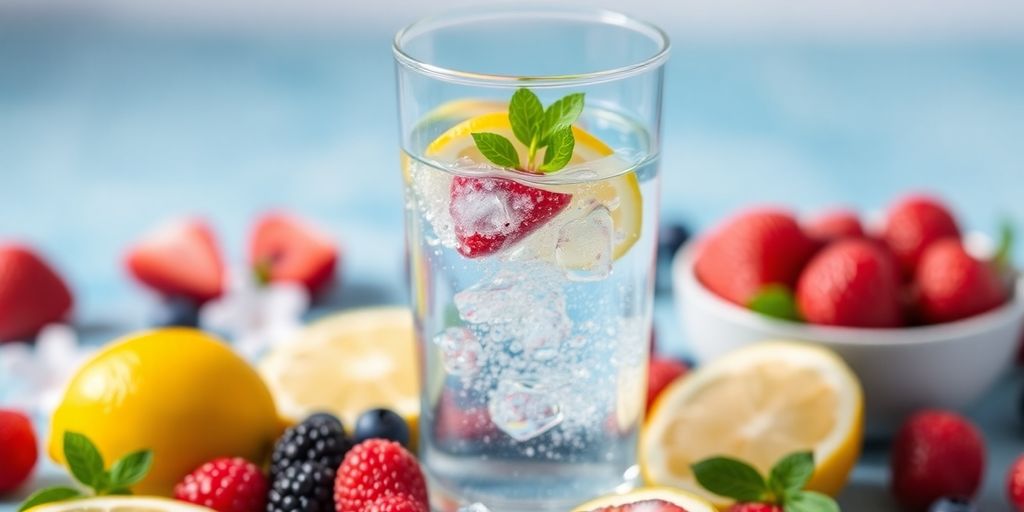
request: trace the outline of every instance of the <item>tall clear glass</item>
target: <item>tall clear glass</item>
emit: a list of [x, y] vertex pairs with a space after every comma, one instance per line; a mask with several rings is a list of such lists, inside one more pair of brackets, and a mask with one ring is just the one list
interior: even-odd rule
[[[658, 169], [663, 68], [670, 44], [661, 29], [618, 13], [585, 8], [513, 5], [469, 8], [419, 21], [398, 33], [394, 42], [397, 76], [411, 287], [420, 350], [422, 387], [419, 450], [430, 484], [433, 508], [445, 511], [478, 501], [495, 511], [567, 510], [589, 497], [632, 487], [638, 482], [637, 434], [643, 418], [653, 294], [659, 184]], [[487, 147], [480, 133], [498, 136], [510, 144]], [[582, 112], [568, 107], [579, 99], [582, 92]], [[510, 107], [513, 93], [523, 102]]]

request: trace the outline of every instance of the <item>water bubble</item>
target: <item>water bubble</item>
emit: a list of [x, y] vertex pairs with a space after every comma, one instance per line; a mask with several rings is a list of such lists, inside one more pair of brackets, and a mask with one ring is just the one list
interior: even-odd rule
[[612, 245], [614, 230], [614, 224], [608, 209], [599, 205], [584, 217], [565, 223], [560, 230], [555, 250], [556, 261], [568, 279], [576, 281], [596, 281], [606, 279], [612, 272]]
[[500, 380], [488, 404], [488, 409], [493, 423], [512, 438], [521, 442], [537, 437], [553, 428], [563, 421], [564, 415], [555, 393], [536, 382], [513, 380]]
[[443, 366], [450, 374], [464, 377], [471, 376], [477, 372], [485, 356], [480, 343], [472, 330], [464, 327], [450, 327], [434, 338], [435, 343], [440, 347]]

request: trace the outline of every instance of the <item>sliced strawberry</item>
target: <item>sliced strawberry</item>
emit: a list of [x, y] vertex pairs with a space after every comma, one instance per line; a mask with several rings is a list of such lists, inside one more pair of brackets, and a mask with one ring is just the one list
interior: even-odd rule
[[183, 296], [201, 303], [220, 296], [224, 285], [224, 265], [212, 230], [207, 223], [199, 219], [182, 219], [163, 226], [145, 236], [127, 251], [126, 264], [130, 272], [143, 284], [163, 294], [170, 296]]
[[250, 264], [259, 271], [266, 271], [267, 278], [273, 282], [295, 282], [303, 285], [314, 295], [326, 289], [333, 280], [338, 258], [337, 246], [333, 239], [325, 232], [296, 217], [281, 213], [269, 213], [259, 219], [251, 235], [249, 251]]
[[0, 245], [0, 341], [26, 340], [32, 337], [43, 327], [49, 323], [60, 321], [68, 315], [72, 306], [72, 296], [67, 286], [58, 274], [39, 256], [29, 248], [17, 245]]
[[572, 197], [568, 194], [554, 192], [527, 186], [512, 180], [501, 178], [481, 178], [455, 177], [450, 188], [451, 195], [450, 212], [455, 223], [455, 232], [459, 243], [458, 251], [466, 257], [474, 258], [493, 254], [529, 235], [567, 207]]

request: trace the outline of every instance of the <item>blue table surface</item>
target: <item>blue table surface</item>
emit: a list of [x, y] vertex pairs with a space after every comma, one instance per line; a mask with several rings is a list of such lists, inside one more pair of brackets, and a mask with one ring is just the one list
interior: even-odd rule
[[[397, 166], [395, 107], [389, 34], [383, 32], [283, 33], [145, 30], [116, 23], [48, 18], [0, 18], [0, 236], [27, 240], [44, 250], [69, 278], [77, 292], [76, 324], [93, 344], [144, 325], [146, 312], [138, 290], [123, 274], [119, 256], [132, 239], [161, 220], [189, 211], [213, 220], [230, 261], [240, 261], [248, 228], [256, 213], [279, 206], [316, 219], [343, 240], [345, 285], [335, 307], [403, 302], [401, 186]], [[788, 43], [702, 44], [679, 40], [669, 65], [665, 93], [662, 215], [700, 229], [743, 204], [783, 203], [807, 212], [840, 203], [873, 212], [906, 190], [928, 189], [948, 197], [969, 229], [991, 230], [1000, 217], [1024, 221], [1024, 42], [817, 45]], [[968, 411], [986, 430], [990, 460], [981, 506], [982, 511], [1010, 510], [1004, 497], [1004, 473], [1013, 457], [1024, 451], [1024, 431], [1016, 407], [1022, 382], [1020, 373], [1005, 377], [991, 394]], [[847, 511], [895, 511], [887, 492], [886, 446], [870, 442], [841, 501]], [[659, 299], [656, 317], [662, 349], [685, 356], [687, 348], [668, 296]], [[48, 464], [32, 484], [37, 486], [61, 479]], [[0, 503], [0, 512], [12, 511], [16, 496]]]

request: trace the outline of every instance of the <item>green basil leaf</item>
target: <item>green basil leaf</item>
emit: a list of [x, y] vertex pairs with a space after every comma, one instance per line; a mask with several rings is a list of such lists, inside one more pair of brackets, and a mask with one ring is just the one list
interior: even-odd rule
[[767, 484], [756, 469], [745, 463], [736, 459], [725, 457], [715, 457], [695, 463], [692, 468], [699, 483], [706, 489], [715, 494], [744, 502], [762, 501], [768, 492]]
[[509, 104], [509, 120], [514, 134], [521, 143], [529, 147], [535, 136], [539, 137], [539, 131], [544, 118], [544, 109], [539, 99], [533, 92], [526, 88], [520, 88], [513, 95]]
[[142, 480], [149, 471], [151, 467], [153, 458], [151, 450], [144, 450], [131, 453], [123, 457], [115, 462], [110, 473], [110, 485], [115, 488], [127, 488], [132, 486]]
[[471, 133], [477, 147], [486, 158], [496, 165], [507, 168], [517, 168], [520, 166], [518, 153], [510, 141], [504, 137], [500, 135], [492, 133]]
[[788, 496], [784, 504], [784, 508], [785, 512], [842, 512], [837, 503], [830, 497], [820, 493], [809, 491], [799, 491]]
[[104, 487], [106, 478], [103, 459], [95, 445], [85, 436], [79, 433], [67, 431], [63, 437], [64, 454], [71, 473], [75, 479], [83, 484], [98, 490]]
[[574, 149], [574, 137], [571, 127], [567, 127], [553, 133], [549, 139], [549, 143], [546, 149], [542, 165], [538, 168], [544, 172], [553, 172], [561, 169], [569, 163], [573, 155]]
[[550, 105], [545, 111], [543, 127], [541, 137], [544, 144], [550, 143], [549, 137], [554, 133], [558, 131], [571, 126], [577, 119], [582, 112], [584, 105], [584, 93], [575, 93], [566, 96]]
[[774, 465], [769, 476], [769, 487], [776, 496], [780, 498], [803, 489], [814, 473], [814, 459], [811, 451], [793, 453], [785, 457]]
[[82, 493], [76, 489], [68, 487], [52, 487], [39, 490], [31, 495], [21, 504], [17, 510], [19, 512], [23, 512], [40, 505], [48, 503], [63, 501], [74, 498], [81, 497]]
[[792, 291], [787, 287], [783, 285], [767, 285], [760, 290], [750, 301], [748, 304], [749, 309], [767, 316], [792, 321], [802, 321], [802, 317], [798, 310], [795, 297]]

